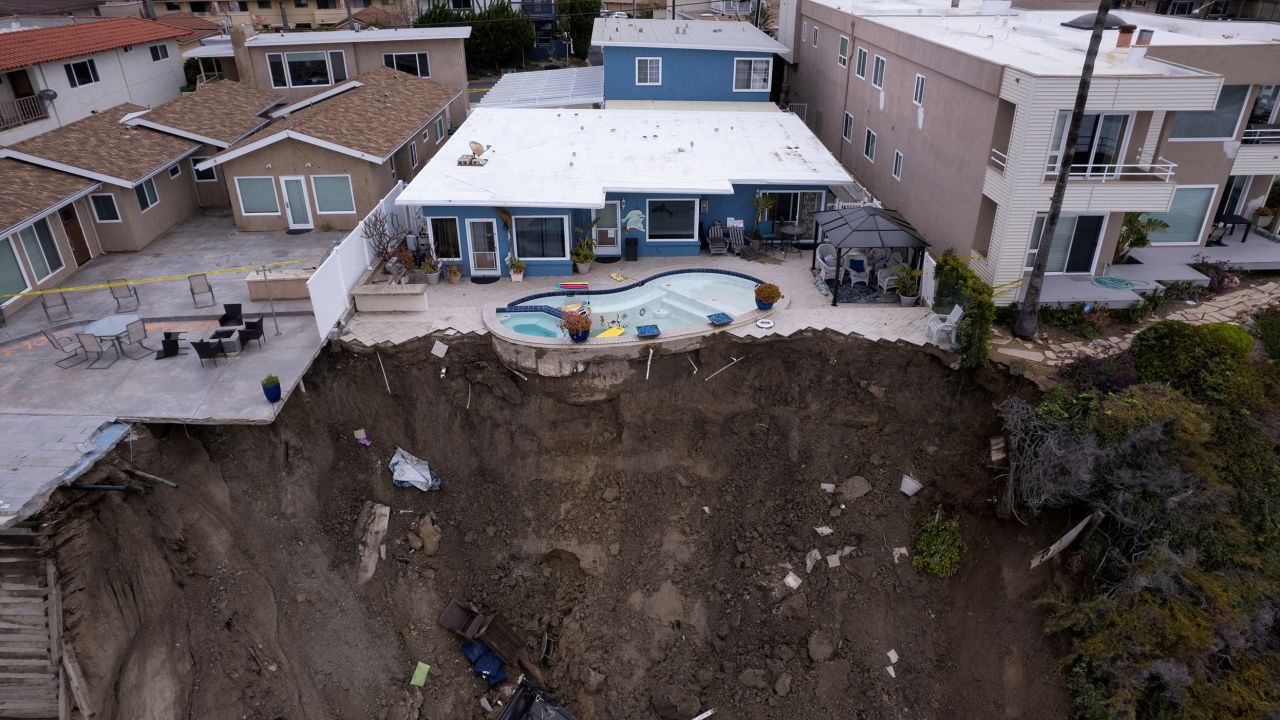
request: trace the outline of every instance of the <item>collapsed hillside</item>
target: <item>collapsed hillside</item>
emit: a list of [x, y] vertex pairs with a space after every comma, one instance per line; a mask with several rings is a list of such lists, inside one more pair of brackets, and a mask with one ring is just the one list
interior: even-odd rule
[[[327, 350], [272, 427], [151, 427], [113, 459], [180, 483], [122, 493], [63, 492], [46, 513], [63, 582], [69, 630], [102, 718], [482, 718], [479, 698], [498, 699], [469, 670], [455, 639], [435, 624], [440, 611], [454, 597], [500, 613], [533, 643], [552, 640], [546, 688], [580, 718], [690, 718], [708, 707], [735, 718], [1063, 717], [1067, 712], [1038, 612], [1030, 606], [1046, 576], [1026, 571], [1028, 558], [1062, 528], [1027, 528], [993, 517], [997, 470], [990, 467], [988, 439], [1001, 431], [993, 394], [921, 351], [840, 337], [813, 336], [751, 345], [723, 339], [695, 354], [655, 358], [647, 381], [644, 363], [594, 365], [571, 379], [523, 379], [501, 367], [485, 341], [456, 339], [443, 361], [428, 354], [428, 343], [381, 355]], [[892, 550], [911, 546], [915, 526], [939, 506], [959, 515], [967, 549], [958, 576], [945, 580], [923, 575]], [[370, 583], [355, 586], [355, 519], [366, 500], [391, 506], [385, 556]], [[445, 482], [439, 493], [396, 488], [385, 465], [397, 445], [428, 460]], [[423, 690], [409, 692], [407, 681], [417, 660], [432, 666]], [[927, 485], [914, 499], [897, 492], [904, 471]], [[781, 582], [790, 569], [804, 581], [794, 592]], [[806, 572], [806, 555], [815, 548], [824, 558]], [[425, 514], [441, 533], [418, 530]], [[352, 437], [359, 428], [373, 441], [367, 448]], [[734, 357], [742, 361], [707, 381]]]

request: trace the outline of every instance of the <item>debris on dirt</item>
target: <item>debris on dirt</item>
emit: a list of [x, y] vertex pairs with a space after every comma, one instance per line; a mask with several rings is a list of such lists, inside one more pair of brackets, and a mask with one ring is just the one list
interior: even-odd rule
[[896, 673], [893, 666], [885, 666], [886, 670], [891, 677], [896, 678]]
[[398, 446], [388, 465], [392, 472], [392, 482], [398, 487], [402, 488], [415, 487], [423, 491], [431, 491], [440, 490], [442, 482], [439, 476], [431, 470], [427, 462], [407, 452]]
[[424, 687], [431, 665], [418, 661], [413, 674], [410, 680], [410, 685], [417, 687]]
[[431, 349], [431, 354], [438, 358], [443, 358], [449, 350], [449, 346], [442, 341], [436, 340]]
[[900, 486], [900, 491], [905, 495], [909, 497], [913, 496], [919, 492], [925, 486], [908, 474], [904, 474], [901, 479]]
[[832, 554], [825, 557], [826, 562], [829, 569], [832, 569], [840, 566], [840, 556], [837, 552], [837, 554]]
[[820, 630], [814, 630], [809, 636], [807, 642], [808, 655], [813, 662], [824, 662], [831, 659], [834, 655], [835, 651], [835, 647], [824, 631]]
[[658, 716], [664, 720], [688, 720], [698, 713], [701, 704], [697, 696], [688, 690], [672, 686], [654, 688], [651, 698], [651, 706]]
[[895, 649], [890, 649], [886, 654], [892, 664], [896, 664], [899, 658], [899, 657]]
[[831, 494], [835, 492], [836, 488], [835, 483], [820, 483], [820, 490], [825, 493]]
[[360, 586], [373, 577], [381, 554], [380, 550], [389, 525], [390, 507], [367, 500], [360, 510], [355, 527], [355, 536], [359, 541], [358, 553], [359, 557], [356, 584]]
[[792, 680], [792, 676], [786, 673], [782, 673], [777, 679], [774, 686], [774, 693], [780, 697], [785, 697], [790, 693]]
[[994, 436], [989, 439], [991, 461], [994, 465], [1005, 460], [1007, 456], [1006, 439], [1004, 436]]
[[813, 529], [818, 535], [823, 537], [831, 535], [833, 533], [833, 529], [828, 526], [820, 526]]
[[606, 675], [588, 667], [585, 671], [582, 679], [584, 688], [588, 694], [594, 695], [598, 693], [606, 679]]
[[806, 573], [811, 573], [818, 561], [822, 558], [822, 553], [817, 549], [815, 548], [810, 550], [805, 559], [806, 569]]
[[1048, 548], [1033, 556], [1030, 563], [1030, 569], [1034, 569], [1039, 565], [1055, 556], [1075, 542], [1079, 536], [1092, 526], [1100, 524], [1105, 514], [1100, 510], [1096, 510], [1072, 528]]
[[428, 556], [432, 556], [438, 553], [442, 536], [441, 531], [436, 528], [429, 514], [424, 514], [418, 522], [415, 535], [418, 539], [421, 545], [420, 549], [423, 554]]
[[908, 548], [904, 547], [895, 547], [892, 551], [895, 564], [898, 564], [900, 557], [909, 557], [909, 552]]
[[793, 572], [789, 571], [783, 581], [786, 586], [793, 590], [797, 589], [803, 583], [802, 579]]
[[855, 475], [846, 479], [840, 487], [838, 491], [838, 497], [841, 503], [846, 503], [864, 496], [870, 492], [871, 488], [870, 484], [866, 478], [860, 475]]

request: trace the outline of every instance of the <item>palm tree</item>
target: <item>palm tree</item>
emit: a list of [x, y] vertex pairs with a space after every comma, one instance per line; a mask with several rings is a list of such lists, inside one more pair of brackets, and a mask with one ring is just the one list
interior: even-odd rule
[[1038, 314], [1043, 283], [1054, 235], [1060, 216], [1074, 153], [1069, 151], [1076, 146], [1089, 93], [1095, 63], [1112, 0], [1100, 0], [1092, 28], [1092, 33], [1084, 61], [1079, 86], [1067, 132], [1065, 147], [1067, 151], [1062, 153], [1048, 214], [1043, 225], [1039, 246], [1031, 274], [1027, 281], [1026, 288], [1014, 328], [1014, 334], [1021, 339], [1035, 339], [1038, 335]]

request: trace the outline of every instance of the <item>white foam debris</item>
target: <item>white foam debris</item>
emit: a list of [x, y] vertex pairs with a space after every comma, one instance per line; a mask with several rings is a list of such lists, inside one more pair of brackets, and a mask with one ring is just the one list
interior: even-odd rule
[[821, 552], [815, 548], [810, 550], [805, 559], [806, 569], [806, 573], [811, 573], [816, 564], [822, 557]]
[[899, 658], [899, 657], [895, 649], [889, 649], [886, 654], [890, 660], [891, 664], [896, 664]]
[[793, 572], [789, 571], [783, 581], [786, 586], [793, 590], [797, 589], [803, 583], [802, 579]]
[[908, 548], [904, 547], [897, 547], [892, 550], [895, 565], [899, 562], [899, 557], [909, 557], [909, 552]]
[[828, 567], [829, 568], [835, 568], [840, 566], [840, 555], [838, 554], [827, 555], [825, 559]]
[[833, 529], [828, 526], [820, 526], [813, 529], [818, 535], [823, 537], [831, 535], [834, 532]]

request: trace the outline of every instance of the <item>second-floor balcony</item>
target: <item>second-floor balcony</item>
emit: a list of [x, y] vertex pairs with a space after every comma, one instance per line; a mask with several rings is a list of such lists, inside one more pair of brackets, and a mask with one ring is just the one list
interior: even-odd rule
[[556, 16], [555, 2], [544, 1], [531, 2], [527, 0], [523, 0], [520, 4], [520, 9], [523, 14], [532, 18], [539, 19], [550, 19]]
[[[1116, 182], [1126, 181], [1173, 182], [1177, 164], [1162, 158], [1156, 158], [1149, 163], [1093, 164], [1072, 164], [1069, 169], [1069, 180], [1076, 181]], [[1051, 181], [1056, 179], [1061, 170], [1057, 162], [1048, 162], [1045, 166], [1045, 182]]]
[[1280, 125], [1256, 125], [1244, 130], [1242, 137], [1242, 143], [1246, 145], [1255, 144], [1280, 144]]
[[6, 101], [0, 101], [0, 130], [6, 130], [11, 128], [46, 119], [48, 114], [46, 102], [37, 95], [30, 96]]

